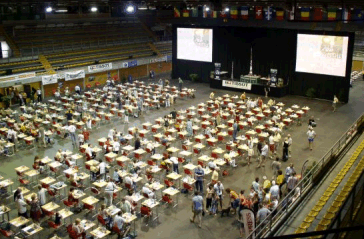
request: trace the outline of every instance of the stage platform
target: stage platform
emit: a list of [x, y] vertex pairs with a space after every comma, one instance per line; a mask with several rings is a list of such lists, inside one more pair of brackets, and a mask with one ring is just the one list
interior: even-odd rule
[[[256, 84], [251, 84], [251, 87], [247, 87], [243, 88], [243, 87], [223, 86], [223, 82], [224, 80], [229, 81], [231, 81], [231, 79], [223, 79], [219, 80], [211, 79], [210, 82], [210, 88], [217, 89], [221, 89], [233, 91], [244, 92], [265, 96], [264, 85]], [[288, 93], [288, 86], [286, 85], [282, 87], [270, 87], [270, 91], [268, 95], [268, 96], [273, 97], [280, 98], [287, 95]], [[234, 78], [233, 82], [240, 82], [240, 80]]]

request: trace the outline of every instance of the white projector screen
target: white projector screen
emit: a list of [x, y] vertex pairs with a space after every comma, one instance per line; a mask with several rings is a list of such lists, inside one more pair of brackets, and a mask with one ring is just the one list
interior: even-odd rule
[[212, 39], [212, 35], [213, 29], [185, 28], [177, 28], [177, 59], [178, 59], [207, 62], [212, 62], [212, 46], [213, 42]]
[[346, 73], [346, 69], [348, 48], [348, 37], [338, 36], [317, 35], [303, 34], [298, 34], [297, 39], [297, 49], [296, 72], [302, 72], [329, 75], [345, 77]]

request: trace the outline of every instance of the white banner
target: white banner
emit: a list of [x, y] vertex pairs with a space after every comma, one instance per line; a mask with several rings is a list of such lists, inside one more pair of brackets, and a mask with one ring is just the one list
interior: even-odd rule
[[88, 66], [88, 71], [91, 72], [95, 72], [102, 71], [111, 70], [112, 68], [112, 63], [103, 63], [105, 64], [101, 64]]
[[250, 83], [241, 82], [237, 81], [231, 81], [223, 80], [222, 85], [222, 86], [227, 87], [240, 89], [247, 90], [251, 90], [252, 84]]
[[150, 63], [165, 62], [167, 61], [167, 56], [163, 56], [165, 57], [157, 58], [150, 59]]
[[[246, 238], [255, 230], [255, 217], [253, 211], [249, 209], [243, 209], [241, 212], [242, 218], [244, 225], [245, 234]], [[251, 238], [251, 239], [255, 239], [255, 234], [253, 234]]]
[[80, 71], [66, 72], [65, 73], [65, 81], [68, 81], [78, 79], [85, 78], [85, 71], [83, 70], [78, 70]]
[[0, 81], [4, 81], [17, 80], [21, 80], [35, 77], [36, 75], [36, 73], [34, 72], [28, 72], [30, 73], [25, 73], [16, 75], [12, 75], [8, 76], [0, 77]]
[[42, 84], [44, 85], [53, 84], [58, 82], [57, 74], [52, 75], [42, 76]]

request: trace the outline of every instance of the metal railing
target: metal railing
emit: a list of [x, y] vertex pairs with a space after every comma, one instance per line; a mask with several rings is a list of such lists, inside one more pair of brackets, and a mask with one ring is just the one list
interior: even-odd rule
[[254, 231], [246, 238], [253, 239], [253, 235], [255, 235], [255, 238], [261, 238], [265, 235], [268, 235], [275, 230], [279, 223], [287, 216], [292, 212], [292, 209], [294, 209], [312, 188], [314, 184], [320, 177], [323, 171], [328, 165], [331, 161], [331, 159], [337, 156], [341, 151], [350, 141], [356, 134], [362, 125], [364, 121], [364, 114], [362, 114], [350, 127], [340, 138], [333, 146], [308, 172], [303, 174], [301, 179], [293, 190], [288, 193], [281, 201], [273, 212], [261, 222], [257, 225]]

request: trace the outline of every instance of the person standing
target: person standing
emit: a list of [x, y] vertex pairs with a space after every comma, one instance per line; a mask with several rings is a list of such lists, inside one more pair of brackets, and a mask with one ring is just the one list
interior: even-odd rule
[[76, 132], [76, 128], [73, 124], [72, 126], [69, 122], [68, 131], [69, 131], [73, 146], [77, 146]]
[[192, 126], [193, 127], [191, 119], [188, 119], [186, 126], [186, 130], [188, 134], [187, 135], [188, 137], [192, 137], [193, 135], [193, 130]]
[[36, 90], [38, 103], [41, 102], [42, 102], [42, 92], [40, 88], [38, 88], [37, 92]]
[[220, 182], [222, 181], [218, 181], [214, 186], [214, 188], [216, 195], [219, 197], [218, 202], [219, 200], [221, 210], [222, 210], [222, 206], [223, 194], [224, 187], [222, 183]]
[[108, 175], [107, 180], [107, 185], [105, 187], [105, 202], [107, 206], [111, 206], [113, 201], [113, 195], [114, 191], [117, 187], [112, 181]]
[[312, 127], [310, 127], [307, 133], [309, 145], [309, 149], [312, 150], [313, 150], [313, 145], [314, 139], [316, 136], [316, 134]]
[[339, 103], [339, 101], [336, 95], [334, 95], [333, 104], [332, 103], [333, 111], [334, 113], [336, 110], [337, 103]]
[[288, 160], [288, 155], [289, 155], [288, 151], [289, 147], [288, 137], [286, 137], [283, 143], [283, 148], [282, 157], [282, 161], [284, 161], [284, 162]]
[[234, 120], [233, 129], [233, 140], [235, 143], [238, 131], [238, 127], [239, 127], [236, 121], [237, 120]]
[[268, 146], [266, 142], [264, 142], [260, 159], [259, 163], [260, 164], [256, 167], [259, 168], [262, 166], [264, 167], [265, 165], [265, 161], [268, 156], [269, 150]]
[[39, 198], [39, 202], [40, 206], [42, 206], [46, 204], [46, 189], [44, 188], [40, 185], [38, 185], [38, 190], [39, 190], [37, 194], [38, 198]]
[[196, 169], [195, 170], [196, 190], [201, 192], [202, 194], [203, 192], [203, 185], [204, 171], [201, 166], [202, 165], [198, 165]]
[[183, 81], [179, 76], [179, 91], [182, 92]]
[[79, 85], [76, 85], [75, 87], [75, 91], [79, 96], [81, 93], [81, 89]]
[[288, 157], [291, 157], [292, 147], [292, 138], [290, 134], [287, 135], [288, 141]]
[[290, 192], [296, 187], [298, 180], [296, 176], [296, 174], [294, 171], [288, 179], [287, 182], [287, 187], [288, 193]]
[[281, 168], [281, 162], [279, 162], [279, 157], [276, 157], [276, 160], [272, 162], [271, 167], [273, 171], [273, 175], [276, 177], [278, 176], [278, 172]]
[[192, 200], [192, 207], [193, 217], [191, 218], [190, 219], [191, 222], [194, 223], [196, 217], [200, 218], [199, 219], [199, 228], [203, 227], [202, 226], [202, 213], [204, 206], [203, 199], [201, 195], [198, 194], [200, 193], [196, 191]]
[[214, 92], [211, 92], [209, 97], [212, 101], [214, 98]]
[[207, 189], [206, 194], [206, 211], [210, 211], [209, 210], [212, 205], [212, 200], [214, 192], [213, 186], [214, 185], [210, 184]]

